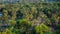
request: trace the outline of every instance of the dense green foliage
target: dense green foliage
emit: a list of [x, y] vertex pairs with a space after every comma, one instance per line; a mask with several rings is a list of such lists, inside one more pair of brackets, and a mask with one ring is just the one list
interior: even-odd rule
[[[30, 4], [26, 3], [28, 4], [16, 3], [18, 4], [0, 4], [0, 25], [1, 29], [0, 30], [3, 30], [1, 31], [0, 32], [0, 34], [60, 34], [60, 3], [28, 3]], [[1, 28], [1, 24], [5, 24], [3, 23], [10, 24], [6, 26], [5, 25], [2, 27]], [[2, 15], [1, 16], [1, 14], [2, 14]], [[8, 26], [8, 27], [7, 28], [7, 26]], [[4, 29], [4, 27], [5, 27], [5, 28]], [[5, 30], [5, 31], [4, 32], [4, 30]]]

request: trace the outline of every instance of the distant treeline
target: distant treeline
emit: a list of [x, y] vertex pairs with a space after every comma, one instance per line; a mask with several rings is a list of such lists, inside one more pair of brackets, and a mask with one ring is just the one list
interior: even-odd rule
[[0, 0], [0, 3], [18, 3], [16, 2], [24, 3], [28, 3], [39, 2], [60, 2], [60, 0]]

